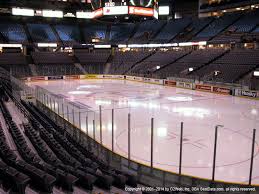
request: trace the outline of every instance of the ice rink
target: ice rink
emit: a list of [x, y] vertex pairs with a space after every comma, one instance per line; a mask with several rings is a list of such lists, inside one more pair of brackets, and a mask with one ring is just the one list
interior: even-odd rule
[[102, 120], [103, 144], [111, 149], [111, 110], [114, 109], [115, 135], [115, 152], [119, 154], [127, 157], [128, 143], [128, 115], [130, 112], [131, 122], [131, 159], [150, 166], [150, 150], [151, 118], [154, 118], [154, 167], [178, 173], [179, 160], [180, 124], [184, 122], [183, 149], [183, 166], [182, 173], [203, 178], [211, 178], [212, 174], [213, 153], [215, 126], [222, 125], [225, 127], [219, 128], [218, 145], [215, 179], [230, 182], [238, 182], [247, 183], [249, 178], [249, 173], [252, 142], [252, 132], [255, 127], [258, 131], [256, 137], [256, 145], [254, 155], [253, 184], [259, 184], [259, 107], [259, 101], [230, 96], [220, 95], [209, 93], [137, 82], [120, 80], [73, 80], [69, 81], [59, 80], [57, 81], [48, 81], [32, 82], [28, 84], [31, 86], [39, 86], [48, 90], [60, 96], [63, 96], [73, 102], [85, 105], [88, 110], [95, 112], [95, 114], [85, 112], [82, 116], [82, 130], [86, 130], [85, 121], [85, 117], [88, 116], [88, 125], [89, 135], [93, 138], [93, 120], [95, 120], [96, 128], [95, 138], [100, 141], [99, 108], [100, 104], [102, 107]]

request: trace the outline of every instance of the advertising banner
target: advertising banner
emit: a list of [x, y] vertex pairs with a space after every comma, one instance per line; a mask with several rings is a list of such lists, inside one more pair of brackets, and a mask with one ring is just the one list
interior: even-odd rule
[[192, 89], [193, 89], [193, 84], [191, 83], [185, 83], [185, 88]]
[[176, 81], [166, 80], [165, 79], [164, 84], [165, 86], [169, 86], [174, 87], [176, 86]]
[[64, 76], [64, 79], [80, 79], [80, 75], [66, 75], [68, 76]]
[[153, 8], [149, 8], [139, 7], [129, 6], [129, 14], [133, 15], [148, 16], [152, 17], [154, 14], [154, 10]]
[[145, 80], [141, 77], [130, 76], [126, 76], [126, 80], [138, 81], [142, 81]]
[[110, 79], [114, 78], [114, 75], [102, 75], [101, 77], [105, 79]]
[[208, 85], [196, 85], [196, 89], [198, 90], [211, 92], [212, 90], [212, 86]]
[[148, 78], [144, 78], [144, 82], [156, 84], [163, 85], [163, 80], [159, 79]]
[[183, 82], [176, 82], [176, 86], [182, 88], [193, 89], [193, 84], [192, 83], [188, 83], [187, 81], [187, 83]]
[[178, 87], [184, 88], [185, 87], [185, 83], [183, 82], [177, 82], [176, 86], [177, 84], [177, 88]]
[[[83, 78], [84, 79], [94, 79], [98, 78], [97, 75], [93, 74], [86, 74], [88, 75], [84, 75]], [[81, 75], [80, 78], [81, 79], [82, 79]]]
[[48, 80], [48, 77], [42, 76], [38, 76], [36, 77], [32, 77], [31, 76], [30, 81], [37, 81], [44, 80]]
[[257, 92], [252, 91], [248, 91], [242, 90], [241, 92], [241, 96], [249, 97], [256, 98], [257, 98]]
[[63, 76], [48, 76], [48, 80], [58, 80], [63, 79]]
[[219, 87], [213, 86], [213, 92], [215, 93], [229, 95], [231, 94], [231, 90], [229, 88]]

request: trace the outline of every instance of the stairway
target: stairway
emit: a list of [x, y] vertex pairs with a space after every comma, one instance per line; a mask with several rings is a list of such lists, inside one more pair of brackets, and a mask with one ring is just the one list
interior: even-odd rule
[[160, 69], [154, 71], [154, 73], [158, 73], [163, 69], [174, 63], [175, 63], [186, 56], [190, 54], [191, 54], [192, 51], [190, 51], [181, 56], [177, 58], [173, 61], [168, 63], [168, 64], [163, 65]]
[[32, 76], [38, 76], [37, 70], [36, 69], [36, 65], [34, 64], [29, 64], [29, 67], [32, 73]]
[[212, 63], [217, 60], [221, 58], [225, 55], [229, 53], [230, 51], [231, 50], [226, 50], [226, 51], [217, 56], [206, 63], [195, 69], [193, 69], [195, 70], [187, 74], [189, 75], [193, 75], [194, 73], [195, 71], [195, 73], [204, 67], [211, 64]]
[[109, 74], [111, 66], [111, 63], [106, 63], [104, 66], [104, 72], [102, 73], [106, 74]]
[[74, 63], [75, 66], [84, 74], [88, 74], [88, 72], [84, 69], [80, 63]]
[[123, 75], [127, 75], [125, 74], [131, 75], [131, 70], [133, 70], [135, 66], [136, 66], [147, 59], [148, 58], [155, 54], [157, 52], [155, 51], [152, 52], [148, 55], [141, 59], [135, 63], [128, 69], [123, 73]]
[[130, 41], [134, 36], [138, 29], [140, 25], [140, 23], [136, 23], [133, 30], [132, 31], [127, 41], [128, 44]]

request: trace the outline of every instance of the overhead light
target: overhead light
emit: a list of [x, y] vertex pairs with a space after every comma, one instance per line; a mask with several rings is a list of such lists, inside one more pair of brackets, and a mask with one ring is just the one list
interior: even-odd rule
[[73, 17], [71, 18], [77, 17], [72, 13], [69, 12], [65, 14], [64, 17]]
[[159, 6], [159, 12], [158, 10], [159, 15], [169, 15], [170, 11], [169, 6]]
[[76, 12], [76, 16], [77, 18], [88, 19], [92, 19], [93, 17], [93, 13], [91, 12]]
[[3, 47], [10, 48], [18, 48], [18, 47], [22, 48], [22, 44], [0, 44], [0, 48], [5, 48]]
[[190, 67], [189, 70], [189, 72], [191, 72], [195, 69], [191, 67]]
[[111, 45], [94, 45], [94, 48], [111, 48]]
[[59, 11], [47, 10], [43, 10], [42, 13], [43, 17], [47, 17], [58, 18], [63, 18], [63, 11]]
[[259, 76], [259, 71], [254, 71], [254, 76]]
[[205, 41], [202, 41], [198, 42], [187, 42], [179, 43], [179, 46], [203, 46], [207, 45], [207, 42]]
[[165, 44], [129, 44], [128, 47], [131, 48], [148, 48], [163, 47], [173, 47], [178, 46], [178, 43], [167, 43]]
[[52, 47], [56, 48], [57, 47], [57, 43], [38, 43], [38, 47]]
[[19, 8], [12, 8], [12, 15], [28, 16], [34, 16], [34, 10], [33, 9]]
[[99, 42], [101, 41], [97, 38], [93, 38], [92, 40], [93, 44], [95, 42]]
[[69, 91], [68, 93], [72, 95], [87, 95], [92, 93], [88, 91], [87, 91]]
[[125, 44], [120, 44], [119, 43], [118, 48], [127, 48], [127, 45]]
[[160, 70], [160, 66], [156, 66], [157, 71], [159, 68]]

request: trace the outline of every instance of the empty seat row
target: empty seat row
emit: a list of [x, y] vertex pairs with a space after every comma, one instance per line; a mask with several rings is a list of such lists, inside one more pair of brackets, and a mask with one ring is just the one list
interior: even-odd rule
[[[12, 118], [9, 112], [6, 108], [2, 101], [0, 104], [2, 113], [5, 115], [5, 121], [12, 136], [19, 153], [24, 161], [20, 160], [21, 161], [16, 162], [16, 167], [23, 172], [30, 176], [32, 181], [37, 187], [41, 188], [45, 191], [47, 192], [51, 192], [53, 188], [54, 184], [56, 180], [53, 176], [45, 172], [41, 169], [41, 159], [34, 153], [32, 151], [29, 147], [20, 131], [16, 125], [12, 120]], [[35, 166], [38, 165], [38, 167]]]
[[[2, 187], [6, 190], [10, 190], [15, 193], [16, 192], [21, 194], [25, 194], [25, 190], [27, 185], [29, 184], [30, 180], [29, 176], [26, 175], [11, 166], [7, 165], [8, 164], [1, 160], [0, 161], [0, 180], [2, 180]], [[0, 150], [1, 148], [0, 154], [0, 158], [5, 157], [11, 157], [16, 158], [8, 146], [6, 142], [6, 137], [5, 137], [1, 123], [0, 124]]]
[[[102, 169], [97, 169], [98, 165], [97, 165], [92, 162], [90, 164], [89, 160], [85, 157], [79, 152], [76, 153], [80, 155], [80, 159], [76, 158], [75, 159], [72, 155], [69, 147], [64, 147], [59, 143], [60, 141], [62, 144], [62, 139], [59, 139], [59, 142], [53, 137], [53, 130], [54, 130], [49, 124], [45, 122], [43, 118], [40, 118], [40, 116], [34, 112], [34, 116], [38, 119], [40, 119], [42, 124], [43, 124], [44, 128], [41, 128], [40, 132], [40, 136], [47, 144], [53, 151], [59, 159], [67, 165], [80, 170], [81, 171], [89, 174], [96, 177], [98, 179], [94, 182], [100, 187], [104, 187], [106, 189], [110, 189], [111, 186], [113, 182], [114, 178], [108, 174], [102, 171]], [[63, 144], [64, 146], [64, 141]], [[84, 165], [81, 164], [83, 163]]]

